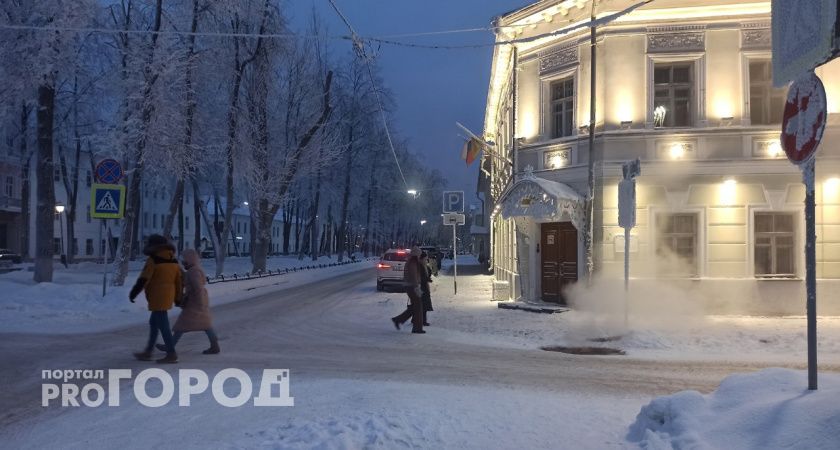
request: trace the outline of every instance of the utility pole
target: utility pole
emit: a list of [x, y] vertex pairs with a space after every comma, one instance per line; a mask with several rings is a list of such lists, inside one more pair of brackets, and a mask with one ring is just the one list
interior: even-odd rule
[[585, 242], [586, 260], [588, 276], [588, 283], [592, 282], [594, 271], [594, 217], [595, 183], [595, 153], [594, 149], [595, 141], [596, 113], [596, 50], [595, 1], [593, 0], [591, 11], [590, 36], [590, 109], [588, 151], [588, 190], [589, 188], [587, 203], [587, 224], [585, 232]]

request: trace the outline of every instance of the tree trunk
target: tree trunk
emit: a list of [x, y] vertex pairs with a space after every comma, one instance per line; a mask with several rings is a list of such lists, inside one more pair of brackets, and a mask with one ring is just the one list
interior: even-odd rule
[[55, 93], [54, 85], [50, 82], [45, 82], [38, 87], [38, 95], [37, 125], [38, 129], [38, 160], [36, 168], [37, 186], [36, 233], [36, 250], [34, 272], [34, 282], [51, 282], [53, 277], [53, 257], [54, 253], [53, 242], [54, 237], [55, 209], [53, 137], [53, 124]]
[[[185, 187], [185, 182], [183, 176], [179, 175], [179, 178], [176, 184], [175, 192], [171, 198], [167, 213], [164, 217], [163, 230], [163, 236], [172, 241], [172, 231], [174, 227], [175, 218], [183, 202]], [[183, 240], [183, 236], [179, 236], [179, 240]]]
[[[199, 209], [208, 230], [214, 229], [214, 225], [207, 210], [206, 205], [203, 201], [198, 201]], [[215, 231], [207, 233], [210, 237], [216, 255], [223, 251], [219, 236]], [[199, 196], [199, 190], [197, 181], [193, 180], [193, 192], [197, 199]], [[217, 264], [215, 272], [216, 278], [222, 274], [222, 267]], [[218, 262], [218, 255], [216, 259]]]
[[283, 210], [283, 218], [282, 255], [289, 255], [290, 243], [290, 235], [292, 230], [293, 220], [296, 220], [294, 214], [296, 214], [296, 207], [292, 207], [297, 202], [287, 202], [286, 206]]
[[31, 155], [28, 149], [28, 123], [30, 110], [24, 101], [21, 110], [20, 122], [21, 130], [20, 150], [21, 168], [21, 203], [20, 230], [20, 250], [21, 254], [24, 259], [29, 259], [30, 255], [29, 245], [30, 243], [31, 215], [30, 201], [31, 185], [30, 175], [31, 163]]
[[372, 233], [371, 229], [372, 225], [372, 208], [374, 200], [374, 196], [376, 191], [376, 176], [378, 164], [378, 160], [373, 154], [373, 162], [371, 166], [370, 178], [368, 186], [369, 186], [367, 198], [366, 213], [366, 221], [364, 239], [364, 256], [366, 259], [369, 255], [370, 240]]
[[337, 248], [338, 258], [338, 262], [342, 262], [344, 257], [346, 239], [345, 239], [348, 221], [348, 216], [349, 202], [351, 187], [351, 178], [353, 159], [353, 149], [354, 127], [353, 117], [351, 116], [350, 121], [348, 141], [348, 147], [346, 156], [345, 171], [344, 187], [340, 220], [338, 230], [339, 237]]
[[[140, 204], [140, 192], [143, 169], [143, 159], [147, 138], [148, 129], [151, 122], [155, 107], [152, 97], [152, 89], [158, 78], [158, 74], [146, 75], [142, 97], [143, 107], [140, 126], [141, 130], [140, 136], [131, 166], [132, 172], [127, 196], [129, 200], [124, 215], [119, 252], [115, 262], [115, 272], [112, 282], [113, 286], [123, 286], [128, 272], [128, 265], [132, 250], [132, 244], [137, 235], [137, 221]], [[154, 60], [161, 25], [162, 9], [162, 0], [156, 0], [152, 40], [145, 67], [150, 69]]]
[[193, 182], [193, 205], [194, 227], [194, 241], [193, 245], [196, 250], [200, 252], [202, 250], [201, 245], [201, 206], [200, 204], [201, 200], [198, 185], [194, 180]]

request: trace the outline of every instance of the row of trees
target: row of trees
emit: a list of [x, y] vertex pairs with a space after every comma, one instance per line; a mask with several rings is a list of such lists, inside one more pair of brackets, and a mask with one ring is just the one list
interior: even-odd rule
[[[420, 238], [420, 219], [438, 212], [437, 195], [410, 196], [397, 169], [378, 109], [374, 89], [384, 84], [378, 78], [373, 84], [366, 64], [373, 64], [326, 39], [316, 15], [302, 34], [287, 26], [281, 0], [10, 0], [0, 5], [0, 21], [13, 26], [0, 29], [0, 74], [5, 81], [0, 98], [14, 112], [3, 119], [17, 130], [15, 146], [21, 158], [25, 224], [29, 221], [30, 164], [36, 164], [36, 191], [35, 281], [50, 281], [52, 276], [56, 166], [68, 199], [68, 242], [73, 242], [73, 223], [79, 207], [87, 207], [85, 199], [78, 199], [80, 169], [103, 157], [118, 157], [127, 171], [127, 204], [115, 266], [114, 284], [123, 284], [136, 245], [142, 185], [172, 186], [169, 212], [161, 231], [171, 237], [185, 195], [195, 196], [194, 224], [202, 224], [215, 249], [223, 249], [232, 231], [234, 208], [246, 200], [250, 206], [253, 270], [265, 269], [275, 217], [283, 217], [283, 252], [290, 252], [290, 235], [297, 232], [300, 258], [335, 251], [340, 260], [355, 249], [366, 252]], [[396, 155], [412, 188], [443, 186], [442, 176], [422, 166], [402, 141], [396, 140]], [[213, 196], [224, 206], [221, 230], [216, 227], [203, 199]], [[226, 251], [216, 251], [216, 271], [223, 272]], [[394, 106], [387, 92], [379, 91], [389, 110]], [[202, 236], [197, 225], [193, 246], [198, 247]]]

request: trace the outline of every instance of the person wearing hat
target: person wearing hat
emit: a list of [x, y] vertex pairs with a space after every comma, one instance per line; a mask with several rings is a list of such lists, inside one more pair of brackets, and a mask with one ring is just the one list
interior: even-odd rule
[[415, 246], [411, 249], [409, 258], [404, 267], [404, 283], [409, 300], [409, 305], [405, 311], [399, 315], [391, 319], [396, 329], [400, 330], [400, 325], [406, 322], [410, 317], [412, 320], [412, 333], [419, 334], [424, 334], [423, 325], [423, 305], [422, 298], [420, 265], [419, 258], [422, 252], [419, 247]]
[[168, 313], [175, 303], [180, 303], [182, 292], [182, 278], [181, 267], [175, 257], [175, 248], [165, 237], [156, 234], [149, 237], [143, 253], [148, 256], [143, 269], [129, 294], [129, 298], [132, 304], [141, 291], [144, 291], [148, 304], [148, 309], [151, 313], [149, 321], [150, 331], [147, 345], [144, 351], [134, 353], [135, 358], [142, 361], [150, 361], [159, 332], [162, 336], [165, 344], [166, 356], [156, 361], [163, 363], [176, 363], [178, 358], [174, 348], [174, 343], [169, 324]]

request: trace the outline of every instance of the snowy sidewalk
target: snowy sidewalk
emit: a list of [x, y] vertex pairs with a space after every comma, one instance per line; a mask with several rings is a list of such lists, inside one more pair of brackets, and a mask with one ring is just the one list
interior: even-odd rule
[[[142, 265], [142, 261], [135, 261], [123, 287], [108, 286], [106, 296], [102, 297], [102, 265], [83, 263], [65, 269], [57, 266], [53, 283], [33, 283], [31, 271], [19, 271], [0, 275], [0, 292], [4, 293], [0, 300], [0, 333], [46, 333], [50, 334], [87, 333], [115, 329], [148, 321], [148, 313], [145, 299], [142, 294], [131, 304], [128, 299], [128, 293]], [[320, 268], [268, 277], [222, 283], [215, 283], [207, 286], [211, 306], [244, 300], [268, 293], [343, 274], [373, 268], [373, 262], [361, 260], [355, 263], [340, 266]], [[295, 257], [276, 257], [269, 259], [268, 268], [277, 269], [335, 262], [335, 259], [321, 258], [316, 264], [309, 260], [300, 261]], [[250, 258], [230, 258], [226, 264], [225, 274], [244, 274], [250, 267]], [[203, 260], [211, 267], [205, 272], [212, 274], [213, 263]]]
[[[427, 331], [438, 337], [460, 343], [513, 348], [533, 349], [545, 346], [606, 346], [624, 350], [628, 357], [647, 359], [747, 361], [797, 365], [805, 364], [806, 358], [806, 325], [804, 316], [774, 317], [739, 316], [706, 316], [697, 309], [685, 308], [670, 308], [666, 305], [682, 304], [685, 299], [663, 298], [658, 300], [666, 306], [660, 308], [646, 307], [643, 313], [631, 311], [628, 330], [624, 328], [623, 308], [613, 314], [575, 309], [555, 314], [541, 314], [524, 311], [499, 309], [498, 302], [491, 301], [492, 275], [458, 276], [458, 294], [454, 296], [451, 272], [446, 270], [432, 282], [432, 297], [435, 310], [429, 314], [430, 327]], [[840, 365], [840, 316], [819, 317], [818, 328], [820, 364]], [[405, 302], [405, 293], [384, 293], [379, 295], [397, 303]], [[621, 340], [601, 343], [594, 340], [622, 335]], [[378, 320], [364, 311], [355, 312], [368, 320]], [[363, 298], [354, 304], [364, 304]]]

